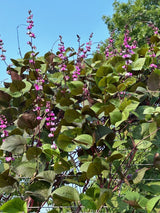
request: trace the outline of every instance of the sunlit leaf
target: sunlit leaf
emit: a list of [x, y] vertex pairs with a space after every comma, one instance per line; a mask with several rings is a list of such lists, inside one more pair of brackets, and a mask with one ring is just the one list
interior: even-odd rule
[[9, 213], [13, 213], [16, 212], [14, 213], [22, 212], [27, 213], [27, 203], [19, 198], [12, 198], [14, 199], [10, 200], [5, 203], [0, 207], [0, 211]]

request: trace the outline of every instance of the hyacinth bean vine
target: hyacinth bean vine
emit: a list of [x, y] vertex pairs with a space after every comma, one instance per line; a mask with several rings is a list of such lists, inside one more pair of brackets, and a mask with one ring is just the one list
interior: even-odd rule
[[[30, 11], [27, 20], [27, 34], [30, 39], [27, 44], [31, 47], [31, 51], [26, 53], [22, 59], [11, 59], [12, 65], [7, 66], [7, 72], [11, 78], [11, 82], [4, 82], [4, 87], [0, 88], [0, 208], [1, 212], [39, 212], [45, 206], [49, 207], [48, 213], [59, 212], [144, 212], [157, 212], [160, 208], [159, 200], [160, 178], [160, 129], [160, 108], [159, 104], [160, 98], [159, 94], [160, 84], [160, 35], [156, 31], [145, 46], [140, 47], [131, 39], [127, 27], [124, 37], [124, 42], [119, 49], [114, 50], [114, 41], [111, 37], [104, 53], [97, 52], [89, 59], [92, 43], [92, 33], [87, 44], [81, 44], [79, 35], [78, 37], [79, 47], [77, 52], [72, 48], [66, 48], [60, 35], [58, 53], [47, 52], [44, 56], [39, 56], [34, 45], [35, 35], [32, 30], [34, 25], [32, 12]], [[5, 51], [3, 47], [3, 41], [0, 39], [1, 59], [6, 62]]]

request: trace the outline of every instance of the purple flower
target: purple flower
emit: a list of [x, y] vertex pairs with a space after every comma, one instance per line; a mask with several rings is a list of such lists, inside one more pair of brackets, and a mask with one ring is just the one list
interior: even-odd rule
[[56, 143], [55, 145], [54, 142], [51, 146], [52, 149], [57, 149]]
[[129, 77], [133, 75], [132, 73], [128, 72], [125, 74], [125, 77]]
[[52, 138], [50, 137], [54, 137], [54, 134], [53, 133], [49, 133], [48, 136], [48, 137]]
[[41, 116], [37, 116], [36, 120], [37, 119], [38, 120], [42, 120], [42, 117]]
[[43, 89], [42, 85], [34, 84], [35, 88], [37, 91], [42, 90], [43, 90]]
[[68, 81], [70, 77], [66, 75], [64, 78], [67, 82]]
[[53, 127], [49, 129], [51, 130], [50, 131], [54, 132], [54, 131], [57, 129]]
[[47, 108], [46, 107], [45, 112], [49, 112], [51, 110]]
[[34, 64], [35, 64], [35, 62], [32, 58], [30, 61], [29, 59], [29, 63]]
[[4, 159], [8, 162], [12, 161], [13, 159], [13, 161], [16, 160], [12, 157], [7, 157]]
[[155, 64], [150, 64], [150, 67], [157, 68], [157, 65]]

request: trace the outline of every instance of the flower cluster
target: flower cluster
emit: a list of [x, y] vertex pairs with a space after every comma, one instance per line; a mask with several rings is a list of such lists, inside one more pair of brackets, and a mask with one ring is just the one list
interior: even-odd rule
[[31, 39], [31, 41], [29, 41], [26, 43], [30, 45], [32, 49], [36, 49], [35, 45], [34, 47], [32, 43], [32, 38], [36, 38], [34, 32], [33, 34], [32, 29], [34, 25], [33, 19], [33, 15], [31, 10], [28, 11], [29, 15], [27, 18], [27, 24], [28, 24], [27, 28], [28, 32], [27, 33]]
[[43, 84], [45, 81], [43, 78], [43, 77], [40, 72], [42, 71], [40, 69], [36, 69], [37, 74], [38, 76], [36, 80], [36, 83], [34, 85], [36, 91], [43, 90]]
[[158, 35], [159, 29], [160, 28], [156, 27], [152, 22], [147, 24], [149, 25], [148, 26], [152, 28], [154, 32], [155, 35]]
[[[47, 101], [46, 103], [46, 107], [45, 112], [47, 113], [46, 116], [46, 125], [48, 129], [49, 127], [50, 134], [49, 132], [48, 137], [52, 138], [54, 137], [54, 133], [56, 129], [55, 126], [56, 128], [56, 121], [55, 123], [56, 118], [54, 113], [51, 109], [51, 105], [50, 101]], [[53, 144], [51, 146], [52, 149], [57, 149], [57, 147], [55, 143], [53, 141]]]
[[54, 131], [56, 130], [55, 125], [55, 121], [54, 123], [55, 119], [55, 115], [53, 111], [51, 111], [47, 114], [46, 119], [46, 126], [49, 127], [50, 133], [49, 132], [48, 137], [52, 138], [53, 136], [54, 138]]
[[[64, 72], [67, 71], [66, 60], [67, 62], [67, 56], [65, 54], [66, 50], [64, 44], [64, 42], [62, 40], [62, 36], [59, 36], [60, 40], [60, 43], [58, 44], [59, 48], [58, 47], [59, 51], [58, 57], [62, 60], [60, 64], [59, 63], [60, 72]], [[68, 81], [70, 78], [65, 72], [64, 79], [66, 81]]]
[[64, 42], [62, 40], [62, 36], [59, 36], [60, 42], [58, 45], [59, 46], [58, 50], [59, 48], [59, 54], [58, 55], [60, 59], [65, 60], [66, 58], [66, 56], [64, 56], [65, 51], [66, 51], [64, 46]]
[[127, 72], [128, 66], [128, 64], [129, 66], [132, 62], [131, 58], [134, 53], [133, 48], [134, 50], [137, 46], [136, 44], [138, 43], [135, 41], [134, 40], [130, 46], [129, 42], [131, 41], [131, 37], [129, 35], [129, 31], [127, 28], [125, 32], [123, 46], [124, 46], [120, 53], [120, 54], [125, 60], [125, 65], [121, 67], [124, 68]]
[[112, 32], [109, 39], [108, 40], [108, 44], [105, 50], [105, 53], [106, 59], [110, 59], [109, 58], [117, 55], [118, 51], [115, 47], [114, 49], [114, 39], [113, 38], [114, 32]]
[[78, 79], [78, 75], [79, 77], [82, 67], [82, 60], [88, 57], [88, 52], [92, 51], [91, 50], [92, 42], [91, 40], [93, 36], [93, 34], [92, 32], [89, 38], [89, 40], [86, 44], [85, 49], [84, 46], [83, 48], [84, 44], [80, 45], [80, 37], [81, 36], [77, 35], [79, 46], [78, 50], [76, 63], [75, 68], [75, 69], [72, 74], [72, 77], [73, 81], [79, 80]]
[[79, 80], [78, 79], [79, 74], [80, 76], [80, 70], [81, 70], [79, 66], [77, 65], [75, 66], [76, 70], [74, 72], [73, 70], [72, 77], [73, 81]]
[[58, 44], [59, 48], [57, 49], [59, 49], [59, 53], [58, 56], [62, 61], [60, 65], [59, 64], [60, 71], [64, 71], [67, 70], [66, 67], [65, 61], [67, 58], [65, 55], [65, 50], [66, 52], [65, 48], [64, 43], [62, 40], [62, 36], [59, 36], [60, 40], [60, 43]]
[[[79, 51], [78, 56], [80, 56], [81, 59], [83, 59], [87, 58], [88, 55], [86, 54], [91, 51], [92, 42], [91, 38], [92, 40], [93, 34], [92, 32], [89, 37], [89, 40], [86, 44], [85, 49], [83, 48], [79, 48], [78, 53]], [[80, 51], [82, 53], [83, 54], [79, 55]]]
[[6, 56], [3, 54], [7, 51], [3, 48], [3, 44], [4, 44], [2, 39], [0, 39], [0, 49], [2, 54], [0, 56], [1, 60], [5, 61], [6, 60]]
[[7, 127], [7, 120], [5, 116], [4, 115], [0, 115], [0, 130], [2, 131], [1, 138], [4, 138], [8, 136], [8, 131], [4, 129]]

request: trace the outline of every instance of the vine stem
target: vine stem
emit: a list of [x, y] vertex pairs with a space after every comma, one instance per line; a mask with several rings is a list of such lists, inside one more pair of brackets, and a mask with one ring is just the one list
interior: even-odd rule
[[25, 24], [21, 24], [19, 25], [18, 25], [16, 29], [17, 33], [17, 37], [18, 49], [20, 57], [23, 58], [22, 56], [21, 47], [20, 49], [20, 44], [19, 31], [19, 27], [22, 26], [28, 26]]

